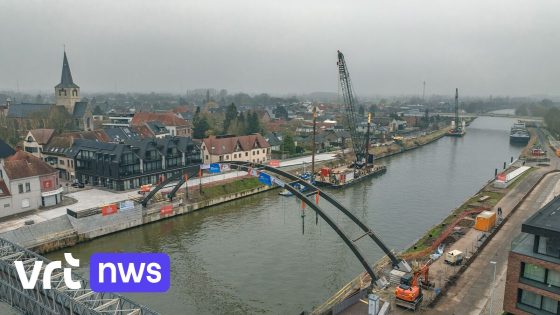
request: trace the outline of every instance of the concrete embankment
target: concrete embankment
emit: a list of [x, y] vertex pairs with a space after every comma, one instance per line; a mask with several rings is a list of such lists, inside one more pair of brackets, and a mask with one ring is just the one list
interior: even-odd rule
[[[144, 208], [138, 204], [133, 208], [105, 216], [98, 214], [77, 218], [66, 214], [50, 220], [1, 233], [0, 237], [16, 243], [24, 247], [40, 253], [44, 253], [72, 246], [78, 243], [90, 240], [99, 237], [176, 216], [192, 212], [227, 202], [261, 193], [276, 188], [261, 185], [254, 188], [215, 197], [197, 202], [187, 203], [179, 198], [172, 202], [160, 202], [151, 204]], [[170, 214], [163, 214], [162, 207], [172, 207]]]

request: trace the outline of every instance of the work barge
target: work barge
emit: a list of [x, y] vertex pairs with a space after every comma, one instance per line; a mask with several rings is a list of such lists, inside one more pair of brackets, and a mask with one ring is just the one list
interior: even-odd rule
[[[342, 188], [382, 174], [386, 172], [386, 166], [382, 165], [378, 165], [374, 163], [374, 156], [369, 152], [370, 144], [370, 134], [372, 114], [368, 112], [367, 123], [367, 131], [362, 135], [357, 129], [359, 118], [357, 114], [357, 102], [351, 81], [349, 71], [343, 53], [338, 50], [338, 59], [337, 64], [341, 89], [343, 93], [344, 106], [353, 148], [353, 157], [354, 161], [348, 164], [332, 168], [324, 167], [315, 175], [315, 184], [319, 187]], [[314, 118], [313, 123], [315, 136], [315, 130], [316, 116], [314, 111]], [[315, 152], [315, 148], [313, 148], [313, 153]]]

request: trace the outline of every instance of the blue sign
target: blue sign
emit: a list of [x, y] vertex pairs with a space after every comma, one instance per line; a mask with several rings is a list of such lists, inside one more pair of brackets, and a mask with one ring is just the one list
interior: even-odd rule
[[272, 180], [271, 176], [265, 173], [261, 172], [258, 177], [258, 180], [262, 183], [268, 186], [272, 186]]
[[211, 165], [210, 163], [210, 167], [209, 172], [212, 173], [220, 173], [220, 164], [216, 163], [212, 163]]
[[90, 258], [90, 285], [92, 290], [96, 292], [166, 292], [170, 287], [170, 259], [168, 255], [164, 253], [94, 253]]

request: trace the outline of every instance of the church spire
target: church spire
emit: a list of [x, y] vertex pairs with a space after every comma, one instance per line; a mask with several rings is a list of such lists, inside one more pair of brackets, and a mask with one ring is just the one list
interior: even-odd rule
[[63, 64], [60, 84], [57, 85], [56, 88], [79, 88], [79, 86], [74, 83], [72, 77], [70, 68], [67, 57], [66, 53], [64, 50]]

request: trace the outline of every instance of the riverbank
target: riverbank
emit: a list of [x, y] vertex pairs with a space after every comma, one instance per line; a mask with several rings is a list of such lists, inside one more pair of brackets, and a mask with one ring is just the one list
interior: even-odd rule
[[444, 137], [451, 128], [452, 127], [445, 127], [447, 128], [440, 129], [424, 135], [412, 138], [406, 138], [399, 142], [401, 143], [394, 142], [389, 145], [381, 146], [373, 148], [369, 153], [373, 153], [376, 159], [380, 159], [392, 156], [412, 150], [423, 146], [431, 143]]
[[[493, 179], [486, 182], [483, 187], [452, 211], [437, 224], [428, 229], [423, 235], [407, 248], [396, 255], [410, 262], [415, 261], [421, 265], [427, 262], [437, 246], [440, 242], [446, 245], [445, 252], [455, 249], [459, 249], [465, 253], [466, 257], [464, 264], [456, 267], [451, 267], [443, 263], [443, 257], [435, 261], [430, 267], [431, 281], [435, 283], [436, 290], [426, 290], [423, 305], [434, 306], [441, 295], [435, 292], [444, 292], [456, 283], [457, 278], [465, 271], [478, 254], [490, 241], [524, 200], [537, 186], [546, 175], [554, 171], [548, 166], [543, 167], [534, 163], [531, 169], [520, 176], [506, 189], [497, 189], [492, 186]], [[323, 304], [313, 310], [312, 314], [322, 314], [328, 311], [356, 292], [368, 288], [371, 278], [364, 272], [350, 282]], [[502, 208], [503, 216], [494, 229], [485, 233], [474, 229], [475, 218], [477, 214], [485, 210], [495, 211], [498, 207]], [[386, 256], [374, 263], [374, 268], [377, 274], [389, 279], [392, 268], [389, 260]], [[389, 302], [395, 310], [393, 291], [391, 286], [389, 289], [375, 291], [383, 300]], [[351, 314], [367, 314], [367, 305], [359, 303], [349, 309]], [[524, 161], [518, 160], [507, 168], [514, 168], [525, 165]], [[431, 309], [423, 308], [429, 314]], [[356, 312], [357, 308], [363, 310]]]
[[[500, 229], [526, 198], [537, 186], [546, 175], [555, 172], [548, 168], [542, 168], [534, 167], [531, 172], [526, 172], [506, 189], [496, 189], [492, 187], [492, 180], [488, 181], [479, 191], [453, 211], [439, 223], [430, 228], [425, 234], [408, 248], [395, 255], [410, 262], [414, 261], [421, 265], [427, 262], [434, 251], [433, 247], [438, 245], [437, 240], [445, 244], [445, 252], [455, 249], [463, 250], [465, 257], [463, 264], [456, 266], [448, 266], [441, 257], [430, 265], [430, 280], [435, 285], [433, 290], [424, 290], [424, 300], [422, 308], [428, 315], [441, 296], [438, 292], [444, 292], [456, 283], [457, 278], [464, 272]], [[368, 288], [371, 279], [367, 273], [363, 272], [346, 285], [323, 304], [313, 309], [312, 314], [324, 314], [329, 312], [332, 308], [357, 292]], [[496, 227], [488, 232], [482, 232], [474, 229], [474, 216], [484, 210], [496, 209], [501, 206], [503, 213], [503, 218], [497, 222]], [[389, 280], [392, 267], [389, 258], [385, 256], [375, 263], [373, 267], [377, 274]], [[388, 288], [375, 290], [382, 300], [391, 304], [391, 309], [396, 310], [396, 314], [406, 314], [407, 311], [402, 311], [394, 306], [394, 286]], [[367, 314], [367, 305], [358, 303], [349, 308], [350, 314]], [[443, 234], [449, 227], [454, 233]], [[490, 197], [481, 201], [484, 196]]]

